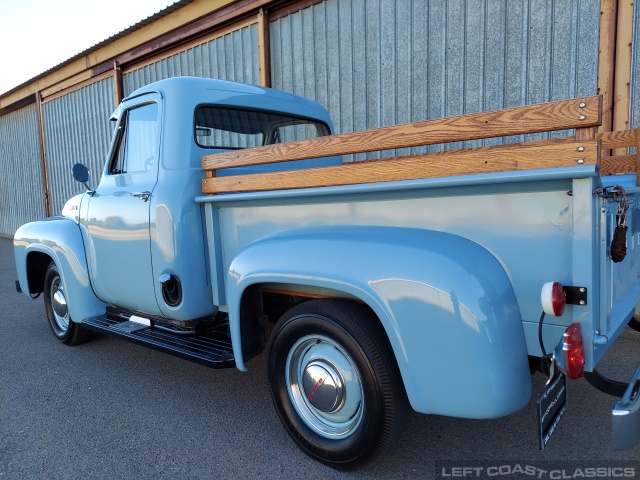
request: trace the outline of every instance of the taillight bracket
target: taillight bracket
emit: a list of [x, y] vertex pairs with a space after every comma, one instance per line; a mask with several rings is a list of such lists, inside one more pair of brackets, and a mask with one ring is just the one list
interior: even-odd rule
[[588, 303], [587, 287], [571, 286], [562, 286], [566, 297], [566, 304], [582, 306], [586, 306]]

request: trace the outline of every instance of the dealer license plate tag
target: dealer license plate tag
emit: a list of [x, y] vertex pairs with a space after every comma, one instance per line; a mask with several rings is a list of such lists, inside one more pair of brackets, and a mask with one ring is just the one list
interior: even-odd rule
[[567, 388], [566, 376], [561, 372], [556, 370], [554, 376], [545, 386], [542, 391], [538, 396], [537, 402], [538, 410], [538, 424], [540, 445], [540, 449], [544, 449], [548, 443], [567, 407]]

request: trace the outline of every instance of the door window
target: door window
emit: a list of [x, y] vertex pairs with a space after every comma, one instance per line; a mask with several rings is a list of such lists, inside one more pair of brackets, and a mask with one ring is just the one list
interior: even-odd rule
[[157, 160], [157, 121], [158, 107], [155, 102], [125, 111], [117, 131], [117, 146], [110, 163], [109, 174], [115, 174], [145, 172], [154, 168]]

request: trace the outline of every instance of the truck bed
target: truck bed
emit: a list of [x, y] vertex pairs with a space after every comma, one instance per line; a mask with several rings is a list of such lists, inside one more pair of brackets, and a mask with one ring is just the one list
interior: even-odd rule
[[[597, 133], [595, 127], [601, 123], [601, 97], [585, 98], [435, 120], [276, 145], [203, 156], [203, 194], [197, 201], [205, 205], [212, 252], [220, 251], [210, 262], [222, 264], [225, 272], [236, 254], [253, 241], [290, 229], [304, 229], [320, 225], [407, 228], [450, 233], [476, 243], [495, 256], [506, 271], [515, 292], [530, 356], [541, 356], [538, 334], [541, 285], [551, 280], [588, 289], [589, 305], [569, 307], [563, 317], [547, 318], [543, 328], [545, 345], [556, 346], [569, 323], [581, 321], [586, 344], [585, 370], [591, 371], [633, 314], [640, 294], [640, 222], [636, 220], [638, 209], [637, 166], [638, 156], [627, 154], [627, 147], [635, 147], [640, 137], [636, 131]], [[220, 177], [215, 174], [219, 169], [375, 151], [492, 139], [488, 142], [504, 142], [506, 137], [575, 129], [572, 136], [411, 155], [313, 169]], [[608, 254], [619, 205], [608, 193], [612, 184], [624, 183], [630, 207], [627, 217], [628, 256], [623, 263], [613, 263]], [[213, 295], [224, 304], [224, 285], [221, 281]]]

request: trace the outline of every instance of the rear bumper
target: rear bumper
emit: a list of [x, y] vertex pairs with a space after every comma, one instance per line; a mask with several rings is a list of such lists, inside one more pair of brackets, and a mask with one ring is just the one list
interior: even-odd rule
[[631, 379], [624, 395], [614, 406], [612, 413], [612, 449], [617, 450], [627, 450], [632, 448], [640, 442], [640, 365], [639, 365]]

